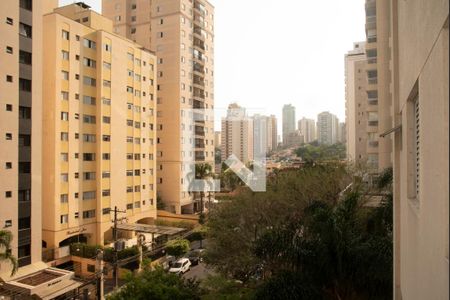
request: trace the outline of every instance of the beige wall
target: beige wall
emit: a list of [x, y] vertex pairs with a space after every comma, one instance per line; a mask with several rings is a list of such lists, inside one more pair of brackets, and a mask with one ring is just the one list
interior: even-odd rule
[[[396, 121], [402, 123], [402, 130], [396, 133], [394, 172], [396, 181], [394, 187], [395, 261], [396, 299], [449, 299], [448, 220], [448, 201], [449, 197], [448, 180], [448, 153], [449, 149], [448, 130], [449, 89], [448, 30], [448, 1], [430, 1], [416, 0], [407, 2], [394, 1], [392, 6], [393, 16], [392, 23], [395, 48], [393, 52], [394, 80], [394, 116], [399, 115]], [[414, 140], [415, 132], [413, 99], [418, 95], [419, 103], [419, 166], [418, 170], [419, 186], [418, 193], [415, 188], [416, 161], [414, 155], [416, 148]]]
[[[131, 8], [131, 1], [115, 0], [113, 1], [103, 1], [103, 13], [114, 21], [114, 30], [120, 34], [136, 41], [156, 53], [159, 61], [158, 67], [159, 73], [158, 82], [160, 89], [158, 95], [159, 104], [158, 109], [158, 129], [158, 137], [160, 142], [157, 146], [158, 150], [158, 194], [164, 202], [168, 210], [181, 213], [184, 205], [183, 212], [192, 212], [193, 199], [183, 188], [181, 181], [183, 156], [181, 143], [182, 137], [182, 123], [180, 113], [181, 109], [200, 108], [214, 108], [214, 7], [205, 1], [171, 0], [158, 0], [150, 2], [142, 0], [134, 1], [136, 9]], [[206, 158], [197, 160], [214, 165], [214, 137], [213, 120], [205, 121], [204, 129], [205, 135], [196, 137], [204, 141], [204, 147], [195, 149], [199, 154], [203, 153]], [[200, 11], [195, 8], [199, 3], [203, 4], [208, 14], [204, 16], [203, 21], [198, 18]], [[194, 39], [204, 40], [205, 45], [204, 50], [194, 46]], [[191, 65], [192, 61], [199, 63], [203, 68], [202, 72], [194, 71]], [[204, 90], [205, 95], [204, 99], [195, 96], [194, 89]], [[196, 58], [192, 53], [192, 49], [203, 52], [203, 59]], [[203, 36], [194, 32], [196, 26], [203, 28]], [[201, 78], [200, 83], [194, 81], [194, 76]], [[163, 37], [158, 36], [162, 33]]]
[[[43, 177], [49, 179], [43, 183], [43, 192], [45, 212], [48, 217], [43, 220], [43, 236], [48, 248], [58, 247], [60, 242], [81, 232], [88, 237], [88, 243], [101, 244], [111, 239], [111, 224], [112, 214], [102, 210], [117, 208], [127, 213], [119, 213], [119, 217], [126, 217], [129, 223], [148, 222], [156, 218], [156, 184], [155, 180], [156, 168], [155, 160], [156, 154], [156, 57], [148, 51], [143, 51], [139, 45], [104, 30], [108, 28], [109, 20], [89, 11], [85, 11], [81, 14], [97, 21], [81, 24], [56, 12], [45, 16], [44, 28], [46, 49], [44, 61], [49, 71], [44, 74], [44, 140], [46, 147], [44, 154]], [[84, 57], [96, 60], [96, 68], [84, 66]], [[84, 84], [85, 75], [96, 79], [96, 87]], [[92, 49], [84, 46], [84, 38], [96, 42], [96, 48]], [[95, 116], [95, 124], [84, 123], [84, 115]], [[91, 153], [95, 155], [95, 161], [84, 161], [83, 153]], [[94, 199], [83, 201], [83, 192], [94, 192]], [[95, 135], [95, 142], [88, 142], [83, 139], [85, 134]], [[84, 179], [84, 172], [93, 172], [96, 177], [92, 180]], [[85, 103], [84, 96], [95, 97], [95, 105]], [[83, 217], [83, 212], [95, 210], [95, 216], [87, 218]], [[62, 30], [68, 31], [70, 35], [69, 41], [62, 39]], [[61, 132], [67, 132], [69, 136], [68, 141], [61, 141]], [[69, 80], [63, 80], [61, 71], [69, 71]], [[62, 58], [62, 49], [70, 54], [68, 61]], [[69, 99], [63, 101], [61, 91], [69, 92]], [[68, 120], [61, 120], [61, 112], [68, 112]], [[68, 195], [68, 203], [62, 203], [60, 195]], [[61, 174], [68, 174], [68, 182], [62, 182]], [[61, 215], [68, 215], [68, 222], [61, 222]], [[68, 161], [62, 161], [62, 153], [67, 153]], [[70, 9], [61, 9], [66, 15], [77, 18], [67, 13]], [[110, 141], [103, 141], [103, 136], [110, 136]], [[110, 118], [110, 123], [103, 121], [104, 116]], [[129, 93], [126, 87], [133, 87], [133, 92]], [[111, 88], [104, 84], [104, 80], [109, 81]], [[131, 171], [134, 176], [127, 176], [127, 170]], [[100, 27], [96, 28], [85, 26], [89, 24]], [[110, 158], [104, 158], [102, 154], [109, 154]], [[104, 63], [109, 63], [111, 68], [105, 67]], [[133, 192], [127, 191], [127, 187], [131, 187]], [[130, 77], [128, 70], [134, 71]], [[128, 54], [134, 55], [131, 60]], [[132, 155], [130, 160], [126, 154]]]

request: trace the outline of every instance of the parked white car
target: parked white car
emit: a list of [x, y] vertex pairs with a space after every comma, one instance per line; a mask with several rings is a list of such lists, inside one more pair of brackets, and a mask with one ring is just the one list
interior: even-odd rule
[[190, 270], [191, 263], [188, 258], [181, 258], [173, 264], [169, 270], [170, 273], [175, 273], [173, 274], [181, 275], [185, 273]]

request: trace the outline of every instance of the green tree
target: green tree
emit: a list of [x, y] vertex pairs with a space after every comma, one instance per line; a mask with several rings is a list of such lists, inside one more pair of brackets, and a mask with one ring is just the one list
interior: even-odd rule
[[144, 300], [148, 299], [157, 300], [195, 300], [200, 299], [200, 290], [197, 282], [186, 280], [177, 275], [165, 272], [162, 268], [158, 267], [154, 270], [147, 268], [137, 275], [128, 275], [127, 282], [119, 291], [107, 297], [108, 300], [126, 300], [131, 299]]
[[203, 247], [202, 243], [206, 236], [207, 232], [207, 227], [205, 226], [197, 226], [192, 232], [192, 233], [189, 238], [190, 238], [191, 241], [200, 241], [200, 248], [204, 248]]
[[264, 262], [254, 254], [253, 249], [256, 238], [267, 229], [278, 224], [288, 222], [290, 218], [297, 219], [301, 217], [304, 208], [313, 200], [326, 198], [337, 202], [340, 192], [348, 185], [350, 178], [347, 174], [345, 168], [339, 165], [330, 164], [326, 166], [319, 166], [295, 170], [282, 170], [275, 176], [268, 179], [266, 193], [256, 193], [246, 188], [242, 188], [238, 194], [227, 201], [221, 201], [209, 215], [206, 225], [208, 226], [208, 247], [206, 254], [205, 261], [223, 274], [246, 282], [255, 271], [255, 267]]
[[[192, 179], [200, 179], [200, 187], [201, 191], [199, 192], [200, 196], [200, 212], [203, 213], [204, 207], [203, 198], [204, 200], [205, 194], [205, 190], [209, 190], [209, 193], [211, 193], [212, 185], [212, 180], [214, 176], [211, 165], [207, 163], [202, 163], [200, 164], [196, 164], [195, 167], [195, 174], [190, 174], [191, 179], [190, 180], [190, 188], [191, 190], [194, 186], [194, 180]], [[195, 187], [198, 187], [196, 184]]]
[[166, 244], [166, 250], [167, 254], [172, 255], [178, 258], [182, 256], [188, 252], [190, 248], [190, 243], [188, 240], [184, 239], [177, 238], [169, 241]]
[[13, 236], [11, 232], [6, 230], [0, 230], [0, 262], [4, 261], [8, 261], [11, 265], [12, 267], [11, 276], [13, 276], [17, 271], [18, 267], [18, 263], [16, 258], [12, 255], [11, 246], [11, 242], [13, 238]]

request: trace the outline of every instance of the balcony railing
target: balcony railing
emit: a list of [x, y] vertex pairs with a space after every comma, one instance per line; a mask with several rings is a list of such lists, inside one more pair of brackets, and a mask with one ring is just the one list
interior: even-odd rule
[[368, 100], [368, 104], [371, 105], [377, 105], [378, 103], [378, 99], [376, 98], [369, 98]]
[[368, 126], [378, 126], [378, 120], [374, 121], [375, 120], [370, 121], [369, 119], [368, 124]]
[[371, 84], [377, 84], [377, 77], [371, 77], [373, 78], [368, 78], [368, 83]]

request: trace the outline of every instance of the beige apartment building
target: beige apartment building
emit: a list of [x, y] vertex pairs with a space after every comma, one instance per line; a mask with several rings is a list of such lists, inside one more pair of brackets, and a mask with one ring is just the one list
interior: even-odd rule
[[[165, 209], [177, 213], [193, 213], [195, 198], [183, 188], [184, 157], [193, 159], [199, 163], [207, 163], [214, 166], [214, 128], [212, 119], [196, 123], [194, 127], [184, 126], [182, 119], [182, 110], [191, 109], [214, 109], [214, 8], [208, 1], [202, 0], [103, 0], [103, 14], [113, 20], [115, 32], [139, 43], [156, 53], [158, 60], [158, 72], [157, 151], [157, 175], [158, 193], [165, 205]], [[189, 129], [195, 131], [195, 141], [188, 141], [195, 145], [195, 150], [183, 154], [183, 137]]]
[[376, 127], [377, 119], [373, 116], [378, 114], [378, 106], [377, 91], [367, 89], [368, 83], [366, 70], [367, 60], [365, 49], [366, 42], [358, 42], [354, 44], [354, 48], [345, 55], [345, 74], [346, 120], [346, 143], [347, 159], [356, 163], [362, 163], [371, 162], [375, 170], [378, 171], [378, 136]]
[[[45, 217], [42, 221], [42, 244], [48, 249], [64, 246], [74, 242], [84, 242], [103, 245], [112, 241], [111, 222], [115, 206], [124, 213], [118, 213], [120, 219], [126, 218], [126, 223], [137, 223], [152, 224], [156, 216], [156, 56], [141, 46], [114, 33], [112, 21], [91, 10], [83, 2], [58, 8], [44, 16], [44, 42], [45, 46], [44, 61], [46, 68], [43, 78], [43, 143], [45, 147], [43, 154], [42, 176], [46, 179], [42, 181], [43, 202]], [[131, 238], [131, 234], [118, 237]]]
[[390, 129], [382, 133], [380, 141], [390, 137], [393, 139], [394, 197], [394, 267], [395, 299], [413, 300], [426, 299], [449, 299], [449, 125], [449, 2], [445, 0], [420, 0], [402, 1], [393, 1], [377, 1], [377, 5], [387, 8], [389, 12], [382, 26], [390, 29], [392, 79], [391, 86], [393, 100], [390, 114], [392, 121]]
[[227, 117], [222, 119], [221, 124], [222, 141], [221, 144], [221, 158], [222, 162], [228, 159], [233, 154], [243, 163], [251, 162], [254, 158], [253, 129], [253, 119], [247, 116], [246, 110], [235, 103], [229, 105], [227, 113]]
[[282, 113], [282, 125], [283, 145], [287, 147], [287, 143], [288, 135], [291, 133], [295, 132], [296, 128], [295, 119], [296, 121], [295, 112], [295, 107], [291, 104], [287, 104], [283, 106]]
[[317, 121], [317, 139], [320, 144], [326, 145], [330, 145], [334, 144], [338, 142], [339, 128], [339, 121], [337, 117], [333, 114], [329, 112], [323, 112], [318, 114]]
[[253, 137], [254, 159], [258, 155], [259, 158], [265, 158], [267, 154], [273, 150], [273, 121], [272, 117], [256, 114], [252, 116], [253, 122]]
[[[52, 10], [57, 4], [57, 0], [11, 0], [9, 1], [0, 1], [0, 151], [0, 229], [10, 231], [13, 235], [11, 246], [12, 253], [18, 260], [19, 274], [26, 272], [41, 260], [41, 236], [42, 208], [41, 185], [44, 180], [41, 175], [42, 137], [42, 74], [43, 70], [42, 51], [44, 47], [42, 36], [43, 22], [42, 18], [43, 14]], [[9, 279], [11, 265], [6, 262], [0, 264], [0, 281]]]
[[298, 121], [298, 129], [300, 132], [304, 137], [304, 141], [305, 143], [309, 143], [315, 140], [316, 140], [316, 123], [314, 119], [308, 119], [304, 117]]

